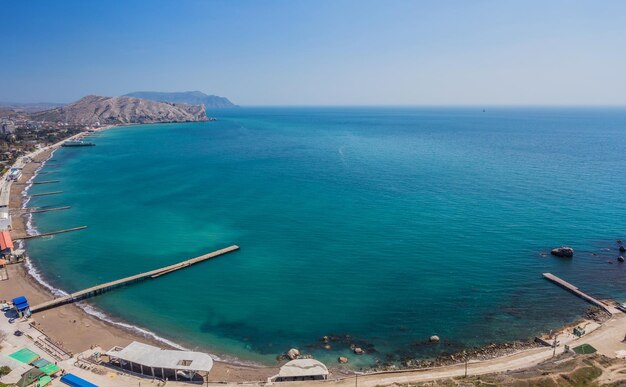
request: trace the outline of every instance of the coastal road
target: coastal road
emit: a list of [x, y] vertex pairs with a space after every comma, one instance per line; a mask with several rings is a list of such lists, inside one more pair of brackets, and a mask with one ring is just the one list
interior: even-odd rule
[[[626, 314], [620, 312], [591, 332], [579, 338], [570, 333], [564, 333], [558, 336], [561, 346], [557, 348], [557, 352], [562, 352], [565, 344], [573, 348], [582, 344], [589, 344], [596, 348], [598, 352], [608, 357], [615, 358], [618, 351], [626, 350], [626, 342], [622, 341], [626, 332]], [[465, 374], [465, 365], [461, 363], [457, 365], [410, 371], [395, 371], [372, 374], [358, 375], [359, 386], [374, 386], [423, 382], [447, 378], [460, 377]], [[468, 363], [468, 375], [482, 375], [530, 368], [553, 357], [553, 349], [549, 347], [542, 347], [522, 351], [517, 353], [488, 360]], [[353, 386], [356, 378], [352, 377], [333, 382], [326, 382], [325, 385], [342, 386]], [[301, 383], [288, 383], [292, 385]]]

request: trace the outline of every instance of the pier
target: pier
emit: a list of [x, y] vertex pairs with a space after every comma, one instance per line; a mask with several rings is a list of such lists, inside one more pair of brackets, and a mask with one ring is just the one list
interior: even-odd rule
[[37, 234], [38, 235], [30, 235], [14, 237], [13, 239], [16, 240], [23, 240], [36, 238], [41, 237], [49, 236], [57, 234], [85, 229], [88, 227], [86, 226], [78, 226], [80, 227], [75, 227], [73, 228], [55, 231]]
[[44, 171], [37, 173], [41, 175], [47, 174], [50, 174], [59, 173], [59, 171]]
[[57, 183], [61, 181], [59, 180], [50, 180], [48, 181], [35, 182], [31, 183], [34, 185], [43, 184], [48, 184]]
[[52, 211], [56, 211], [69, 209], [72, 207], [70, 206], [61, 206], [57, 207], [43, 207], [23, 208], [10, 210], [11, 214], [20, 214], [39, 213]]
[[595, 298], [583, 292], [578, 288], [566, 281], [550, 273], [543, 273], [543, 277], [550, 281], [567, 290], [586, 301], [590, 303], [603, 309], [612, 315], [620, 312], [615, 308], [606, 304]]
[[34, 182], [30, 183], [26, 182], [22, 183], [15, 183], [18, 185], [27, 185], [31, 184], [35, 185], [44, 184], [48, 184], [57, 183], [61, 181], [59, 180], [50, 180], [48, 181]]
[[226, 248], [219, 250], [172, 265], [138, 274], [128, 277], [98, 285], [58, 298], [34, 306], [30, 308], [32, 313], [38, 312], [98, 295], [118, 287], [124, 286], [132, 283], [148, 279], [152, 279], [187, 267], [197, 263], [235, 251], [239, 249], [238, 245], [233, 245]]
[[43, 193], [29, 195], [32, 197], [35, 197], [51, 195], [60, 194], [64, 192], [62, 191], [51, 191], [53, 192], [49, 192]]

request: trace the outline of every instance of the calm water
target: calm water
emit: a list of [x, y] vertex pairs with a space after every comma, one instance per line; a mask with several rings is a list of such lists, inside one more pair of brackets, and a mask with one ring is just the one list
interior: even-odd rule
[[[617, 264], [615, 238], [625, 238], [626, 200], [626, 109], [478, 109], [306, 108], [241, 109], [215, 112], [218, 122], [137, 126], [110, 130], [93, 138], [97, 147], [60, 149], [45, 170], [59, 173], [39, 176], [37, 180], [62, 179], [54, 188], [65, 192], [61, 195], [33, 198], [31, 206], [72, 205], [71, 210], [38, 214], [33, 219], [40, 232], [88, 224], [89, 229], [29, 243], [32, 259], [53, 286], [70, 291], [169, 264], [233, 244], [241, 245], [240, 251], [155, 280], [124, 288], [91, 300], [111, 317], [144, 327], [185, 346], [259, 362], [275, 363], [274, 356], [294, 346], [331, 363], [352, 341], [369, 347], [372, 354], [350, 361], [359, 364], [410, 354], [420, 357], [494, 341], [527, 338], [577, 318], [588, 305], [541, 278], [541, 272], [550, 271], [599, 296], [626, 300], [626, 265]], [[572, 260], [543, 257], [540, 253], [565, 243], [578, 251]], [[326, 335], [351, 335], [349, 342], [335, 343], [331, 352], [320, 348], [319, 337]], [[440, 345], [423, 345], [432, 333], [443, 337]], [[32, 193], [50, 190], [46, 185], [33, 187]]]

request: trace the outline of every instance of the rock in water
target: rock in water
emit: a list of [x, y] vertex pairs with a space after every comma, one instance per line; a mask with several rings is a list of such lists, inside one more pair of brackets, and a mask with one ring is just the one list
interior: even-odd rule
[[429, 340], [432, 343], [436, 343], [440, 342], [440, 340], [439, 336], [435, 335], [434, 335], [430, 337]]
[[294, 348], [291, 348], [286, 354], [286, 355], [289, 359], [294, 360], [300, 357], [300, 352], [298, 349]]
[[619, 246], [619, 251], [622, 252], [626, 252], [626, 247], [625, 247], [622, 245]]
[[618, 261], [623, 263], [625, 260], [623, 256], [619, 256], [617, 259]]
[[364, 354], [365, 352], [362, 348], [358, 347], [355, 347], [353, 351], [355, 354], [360, 355]]
[[342, 356], [338, 358], [338, 362], [342, 364], [345, 364], [349, 362], [349, 359], [346, 357]]
[[562, 247], [555, 248], [551, 250], [551, 254], [558, 257], [565, 257], [569, 258], [573, 257], [574, 253], [573, 249], [569, 247], [562, 246]]

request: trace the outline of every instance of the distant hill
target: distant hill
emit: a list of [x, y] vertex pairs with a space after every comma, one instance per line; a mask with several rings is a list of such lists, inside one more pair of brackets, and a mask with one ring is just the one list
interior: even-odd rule
[[62, 106], [65, 104], [57, 103], [44, 103], [46, 102], [38, 103], [18, 103], [4, 102], [0, 102], [0, 108], [12, 109], [16, 111], [29, 112], [34, 112], [46, 110]]
[[98, 122], [102, 125], [110, 124], [149, 123], [203, 121], [207, 120], [206, 111], [203, 106], [159, 102], [143, 99], [124, 96], [114, 97], [106, 97], [90, 95], [68, 105], [30, 114], [31, 118], [38, 121], [52, 121], [88, 125], [92, 125]]
[[134, 92], [124, 95], [126, 96], [147, 99], [155, 101], [175, 103], [184, 103], [198, 105], [203, 103], [206, 109], [231, 108], [238, 107], [229, 100], [227, 98], [213, 95], [208, 95], [199, 91], [175, 92], [159, 92], [141, 91], [139, 92]]

